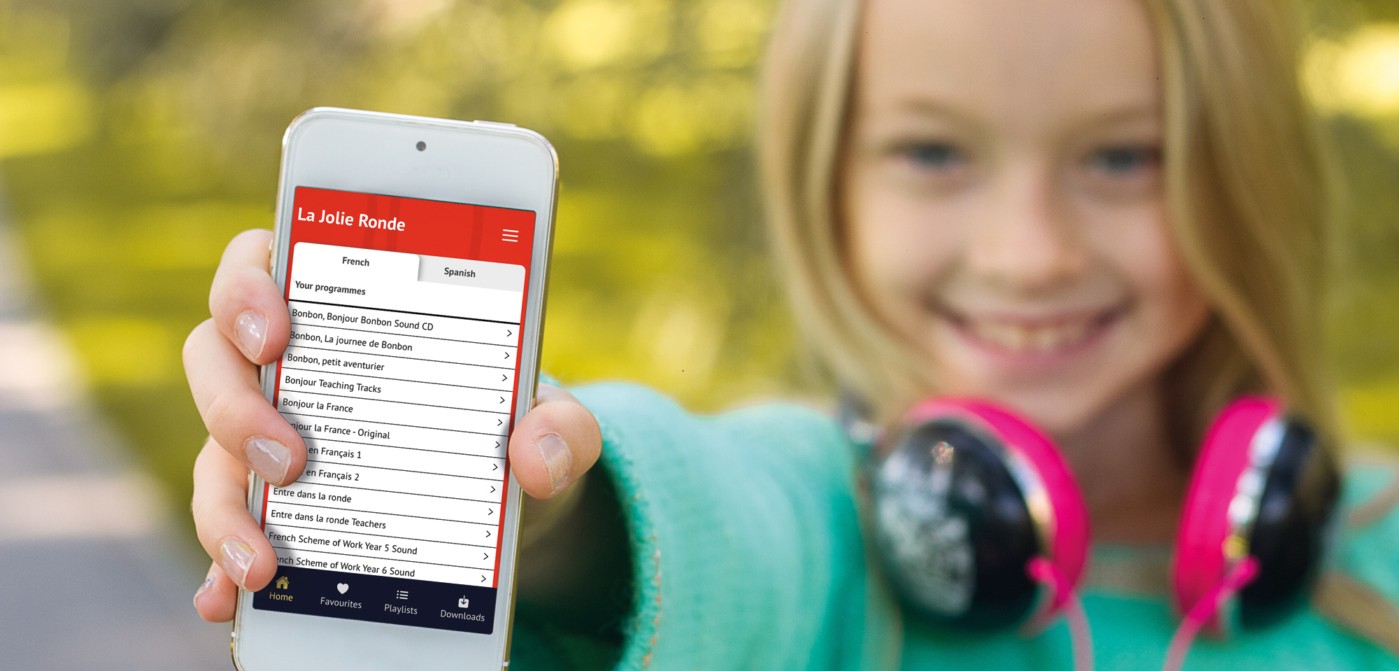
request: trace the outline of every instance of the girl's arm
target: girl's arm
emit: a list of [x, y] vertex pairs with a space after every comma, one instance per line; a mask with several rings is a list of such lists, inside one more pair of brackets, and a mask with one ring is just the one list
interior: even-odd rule
[[630, 601], [622, 621], [623, 646], [615, 655], [621, 669], [742, 669], [823, 670], [896, 668], [901, 637], [893, 609], [866, 569], [854, 491], [854, 466], [851, 451], [833, 421], [808, 409], [772, 404], [707, 418], [691, 415], [663, 396], [637, 386], [612, 384], [577, 389], [575, 394], [598, 417], [604, 444], [602, 459], [592, 476], [607, 476], [629, 540]]

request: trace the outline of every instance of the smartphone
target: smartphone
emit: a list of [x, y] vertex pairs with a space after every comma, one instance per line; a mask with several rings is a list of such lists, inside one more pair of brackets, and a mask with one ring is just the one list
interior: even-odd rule
[[307, 443], [308, 461], [297, 483], [279, 488], [251, 475], [249, 508], [277, 552], [278, 572], [267, 589], [239, 594], [233, 634], [233, 663], [245, 671], [289, 668], [482, 670], [507, 668], [520, 496], [507, 456], [508, 434], [534, 400], [556, 196], [557, 158], [550, 144], [538, 134], [509, 124], [444, 120], [318, 107], [292, 121], [284, 140], [272, 265], [291, 313], [291, 341], [282, 357], [262, 370], [263, 391]]

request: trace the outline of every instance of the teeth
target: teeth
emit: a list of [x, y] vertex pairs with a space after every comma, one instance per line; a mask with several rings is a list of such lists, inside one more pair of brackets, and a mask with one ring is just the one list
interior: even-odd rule
[[1083, 341], [1090, 331], [1090, 324], [1085, 320], [1076, 322], [1046, 326], [1028, 326], [1003, 322], [973, 322], [969, 324], [970, 330], [975, 337], [1002, 348], [1016, 352], [1048, 352], [1073, 346]]

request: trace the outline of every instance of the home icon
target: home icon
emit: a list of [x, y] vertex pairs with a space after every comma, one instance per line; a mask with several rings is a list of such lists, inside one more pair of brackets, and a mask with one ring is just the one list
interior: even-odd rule
[[289, 587], [289, 581], [288, 577], [284, 576], [280, 576], [275, 582], [275, 587], [280, 590], [287, 590]]

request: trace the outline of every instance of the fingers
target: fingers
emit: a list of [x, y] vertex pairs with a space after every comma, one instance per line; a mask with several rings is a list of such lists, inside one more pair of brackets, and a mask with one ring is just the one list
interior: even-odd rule
[[199, 540], [214, 562], [193, 600], [199, 615], [209, 621], [227, 621], [233, 617], [238, 586], [257, 591], [271, 580], [276, 568], [275, 553], [246, 508], [248, 466], [272, 483], [287, 484], [305, 465], [305, 447], [300, 437], [263, 397], [255, 364], [269, 363], [279, 356], [289, 340], [290, 326], [287, 309], [269, 271], [270, 231], [249, 231], [234, 237], [225, 251], [210, 292], [211, 319], [196, 327], [184, 344], [185, 367], [196, 405], [211, 434], [195, 463], [192, 510]]
[[206, 320], [191, 332], [184, 349], [185, 369], [196, 406], [213, 439], [237, 460], [274, 484], [289, 484], [305, 466], [306, 452], [302, 438], [265, 398], [258, 377], [258, 369], [247, 361], [232, 344], [217, 331], [212, 320]]
[[198, 589], [193, 598], [194, 607], [201, 618], [209, 622], [225, 622], [232, 619], [236, 608], [237, 594], [237, 586], [228, 578], [226, 573], [216, 561], [211, 566], [205, 580]]
[[598, 459], [601, 449], [601, 434], [594, 416], [569, 393], [553, 385], [539, 384], [535, 407], [520, 420], [510, 438], [509, 453], [514, 474], [524, 491], [534, 498], [549, 498], [559, 493], [591, 468]]
[[288, 309], [270, 273], [269, 263], [272, 232], [265, 230], [250, 230], [236, 236], [227, 247], [213, 281], [210, 294], [210, 310], [219, 333], [230, 342], [235, 344], [244, 357], [253, 363], [264, 364], [276, 359], [286, 347], [290, 334]]
[[197, 407], [214, 440], [238, 460], [274, 484], [289, 484], [305, 465], [305, 447], [300, 437], [264, 398], [254, 365], [273, 362], [286, 347], [291, 327], [286, 306], [268, 270], [270, 231], [254, 230], [237, 235], [229, 244], [214, 279], [209, 306], [214, 318], [195, 328], [187, 340], [184, 353], [186, 371]]
[[274, 550], [247, 509], [247, 477], [243, 466], [210, 438], [197, 457], [194, 468], [194, 492], [191, 505], [197, 536], [204, 549], [215, 562], [218, 570], [209, 574], [215, 581], [197, 595], [195, 606], [206, 619], [217, 618], [223, 615], [225, 607], [230, 618], [232, 613], [233, 584], [253, 592], [267, 585], [275, 574], [277, 562]]

